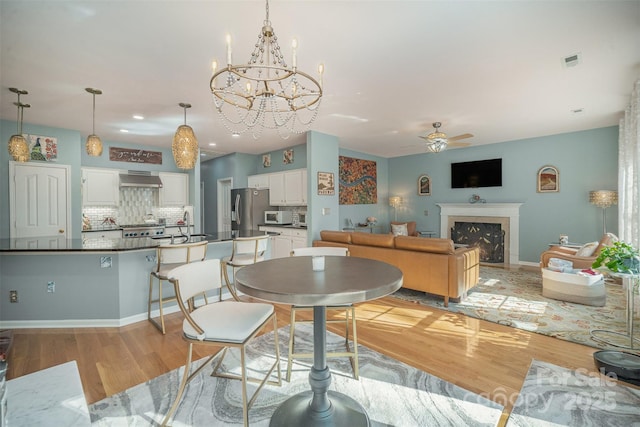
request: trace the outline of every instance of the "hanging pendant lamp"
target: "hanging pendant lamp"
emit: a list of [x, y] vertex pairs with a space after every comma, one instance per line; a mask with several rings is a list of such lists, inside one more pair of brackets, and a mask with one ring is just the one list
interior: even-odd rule
[[86, 151], [88, 155], [93, 156], [101, 156], [103, 151], [103, 147], [101, 139], [95, 134], [95, 95], [101, 95], [102, 91], [98, 89], [89, 88], [85, 88], [85, 90], [93, 95], [93, 119], [92, 134], [87, 137], [86, 144]]
[[192, 128], [186, 124], [186, 112], [187, 108], [191, 108], [191, 104], [185, 103], [179, 103], [179, 106], [184, 109], [184, 124], [179, 126], [173, 138], [172, 149], [173, 156], [177, 167], [181, 169], [193, 169], [196, 163], [199, 151], [197, 139]]
[[11, 136], [8, 142], [8, 151], [14, 161], [21, 162], [27, 162], [30, 158], [29, 147], [27, 141], [22, 134], [23, 108], [30, 108], [30, 104], [24, 104], [20, 102], [20, 96], [28, 94], [28, 91], [15, 88], [9, 88], [10, 91], [17, 94], [18, 101], [13, 103], [18, 107], [17, 128], [17, 133]]

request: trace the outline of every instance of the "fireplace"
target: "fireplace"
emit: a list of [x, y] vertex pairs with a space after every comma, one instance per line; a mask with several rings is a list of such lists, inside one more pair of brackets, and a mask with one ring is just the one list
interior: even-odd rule
[[[492, 230], [486, 239], [491, 241], [491, 248], [481, 248], [481, 252], [491, 252], [490, 257], [502, 257], [502, 261], [482, 261], [496, 263], [519, 264], [519, 209], [522, 203], [510, 203], [446, 204], [438, 204], [441, 209], [441, 218], [440, 237], [453, 239], [455, 243], [469, 244], [478, 247], [479, 231], [475, 229], [482, 226], [482, 233]], [[456, 226], [456, 222], [463, 224], [463, 229], [468, 227], [466, 240], [476, 240], [471, 243], [464, 243], [456, 240], [459, 236], [452, 232]], [[501, 251], [501, 255], [495, 255], [497, 251]], [[485, 238], [481, 242], [485, 244]]]
[[451, 229], [451, 238], [455, 244], [462, 244], [471, 247], [478, 247], [480, 254], [480, 261], [488, 263], [504, 263], [505, 247], [505, 232], [499, 223], [467, 222], [454, 220], [454, 225]]

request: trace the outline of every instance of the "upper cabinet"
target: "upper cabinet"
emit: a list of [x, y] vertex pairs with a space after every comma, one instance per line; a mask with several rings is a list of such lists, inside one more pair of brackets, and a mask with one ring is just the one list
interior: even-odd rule
[[188, 174], [178, 173], [160, 172], [159, 175], [163, 185], [159, 190], [159, 202], [160, 206], [184, 206], [189, 204], [189, 180]]
[[117, 170], [90, 168], [82, 168], [82, 193], [84, 206], [98, 206], [102, 205], [111, 206], [119, 206], [119, 173]]
[[248, 176], [248, 187], [258, 189], [269, 189], [269, 174], [259, 174], [257, 175]]
[[307, 205], [306, 176], [306, 169], [299, 169], [288, 171], [268, 174], [270, 204], [273, 206], [302, 206]]

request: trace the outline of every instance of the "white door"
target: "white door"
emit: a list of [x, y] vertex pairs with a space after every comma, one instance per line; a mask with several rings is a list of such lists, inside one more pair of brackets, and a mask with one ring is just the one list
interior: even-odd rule
[[49, 237], [70, 238], [70, 200], [69, 191], [70, 169], [68, 165], [57, 165], [30, 163], [20, 163], [10, 162], [10, 175], [11, 179], [10, 192], [10, 234], [12, 238]]
[[225, 178], [217, 180], [217, 204], [218, 208], [217, 212], [218, 222], [218, 232], [231, 232], [231, 191], [233, 184], [233, 178]]

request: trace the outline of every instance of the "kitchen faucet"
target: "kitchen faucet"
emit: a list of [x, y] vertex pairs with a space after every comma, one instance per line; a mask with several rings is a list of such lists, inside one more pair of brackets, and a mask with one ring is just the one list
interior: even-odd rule
[[188, 211], [186, 209], [184, 212], [183, 218], [183, 222], [184, 220], [187, 229], [186, 236], [189, 241], [191, 237], [190, 226], [190, 216]]

